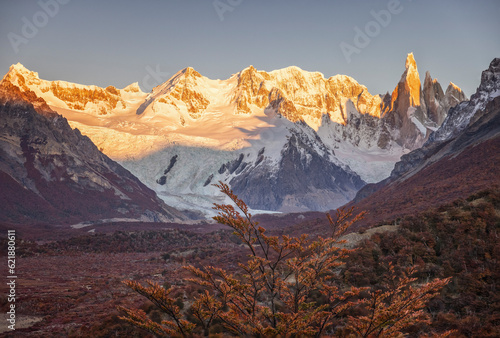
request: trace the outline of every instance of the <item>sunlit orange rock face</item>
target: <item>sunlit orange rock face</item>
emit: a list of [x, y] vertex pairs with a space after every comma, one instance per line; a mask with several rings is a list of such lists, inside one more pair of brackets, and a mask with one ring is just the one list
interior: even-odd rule
[[252, 66], [240, 74], [240, 79], [248, 79], [248, 71], [255, 75], [251, 78], [252, 88], [245, 86], [246, 81], [240, 81], [238, 85], [248, 101], [257, 102], [261, 108], [268, 104], [280, 114], [293, 122], [309, 117], [320, 120], [322, 115], [329, 114], [336, 122], [345, 123], [346, 102], [351, 101], [360, 113], [379, 117], [381, 110], [381, 98], [377, 95], [371, 95], [366, 88], [347, 76], [339, 75], [325, 79], [322, 74], [305, 72], [295, 66], [268, 73], [255, 71]]
[[[349, 111], [353, 108], [360, 114], [385, 120], [388, 128], [398, 130], [393, 134], [400, 145], [412, 149], [421, 145], [427, 138], [431, 130], [424, 130], [429, 126], [435, 129], [442, 123], [449, 108], [465, 99], [463, 92], [456, 86], [449, 87], [445, 95], [439, 83], [428, 75], [422, 89], [422, 84], [414, 56], [411, 52], [407, 57], [404, 71], [398, 84], [390, 96], [373, 95], [368, 92], [367, 88], [348, 76], [341, 75], [325, 78], [321, 73], [304, 71], [294, 66], [270, 72], [260, 71], [251, 66], [234, 75], [229, 79], [210, 84], [218, 92], [229, 93], [224, 104], [232, 109], [234, 114], [250, 114], [272, 108], [276, 113], [293, 122], [304, 121], [316, 129], [321, 124], [324, 116], [341, 125], [347, 125]], [[177, 107], [180, 101], [185, 105], [191, 118], [198, 119], [208, 110], [214, 109], [215, 102], [221, 99], [204, 87], [207, 81], [215, 82], [204, 77], [191, 68], [186, 68], [175, 82], [156, 99], [163, 103], [168, 103]], [[386, 136], [379, 144], [387, 144]]]
[[168, 95], [165, 95], [159, 98], [159, 102], [173, 105], [175, 106], [177, 100], [185, 103], [188, 112], [191, 118], [195, 119], [199, 118], [211, 102], [204, 95], [196, 90], [199, 86], [198, 80], [202, 78], [200, 74], [192, 68], [189, 67], [184, 70], [184, 75], [180, 81], [171, 89]]
[[[335, 122], [345, 124], [346, 102], [351, 101], [360, 113], [378, 117], [381, 117], [381, 99], [379, 95], [371, 95], [366, 88], [347, 76], [339, 75], [325, 79], [322, 74], [306, 72], [297, 67], [290, 67], [272, 72], [258, 71], [251, 66], [238, 73], [235, 77], [222, 82], [220, 86], [232, 86], [228, 100], [228, 105], [234, 105], [234, 114], [252, 114], [256, 109], [263, 110], [267, 108], [274, 108], [277, 113], [293, 122], [311, 118], [320, 121], [323, 115], [330, 115]], [[159, 98], [159, 102], [174, 104], [176, 100], [181, 100], [189, 107], [193, 106], [190, 111], [190, 115], [194, 118], [199, 118], [203, 112], [212, 101], [200, 87], [197, 79], [199, 75], [196, 71], [188, 69], [184, 71], [181, 79], [175, 83], [173, 87]]]
[[115, 108], [127, 108], [126, 103], [121, 97], [119, 90], [112, 86], [105, 88], [94, 86], [86, 86], [74, 84], [62, 81], [47, 81], [39, 79], [38, 73], [30, 71], [19, 64], [12, 67], [3, 79], [18, 86], [23, 92], [27, 92], [35, 87], [43, 93], [51, 93], [56, 98], [64, 102], [68, 109], [84, 111], [90, 104], [97, 105], [92, 107], [96, 109], [98, 115], [105, 115]]
[[106, 103], [106, 107], [100, 107], [99, 115], [105, 115], [108, 111], [116, 108], [118, 103], [121, 103], [123, 108], [125, 108], [125, 104], [121, 98], [116, 88], [112, 86], [110, 86], [104, 89], [98, 87], [95, 89], [86, 89], [62, 86], [57, 82], [52, 82], [50, 89], [55, 96], [66, 103], [70, 109], [79, 110], [84, 110], [87, 104], [92, 103], [96, 104], [102, 102]]
[[420, 101], [421, 84], [418, 71], [417, 66], [412, 53], [409, 53], [405, 65], [406, 68], [398, 84], [391, 95], [391, 99], [390, 106], [386, 107], [386, 112], [391, 111], [397, 111], [406, 113], [409, 107], [414, 106], [420, 106], [421, 102]]
[[239, 114], [251, 114], [250, 104], [254, 104], [259, 108], [266, 108], [269, 104], [269, 100], [270, 90], [265, 85], [265, 81], [269, 81], [270, 77], [267, 72], [258, 72], [252, 65], [241, 72], [238, 77], [237, 86], [233, 99], [236, 104], [236, 112]]
[[42, 98], [36, 96], [31, 90], [21, 91], [20, 88], [14, 85], [8, 81], [0, 81], [0, 106], [3, 106], [7, 104], [13, 105], [17, 105], [21, 107], [28, 107], [32, 105], [36, 112], [42, 115], [47, 116], [55, 116], [56, 114], [47, 104]]
[[411, 149], [422, 144], [425, 139], [428, 135], [421, 135], [421, 133], [410, 120], [409, 111], [409, 107], [415, 107], [415, 113], [420, 113], [421, 99], [421, 84], [417, 67], [413, 54], [411, 52], [407, 57], [405, 65], [405, 70], [398, 84], [392, 93], [391, 97], [390, 104], [384, 107], [384, 116], [392, 128], [399, 130], [400, 136], [398, 142], [402, 145]]
[[359, 113], [377, 117], [381, 116], [382, 98], [378, 95], [371, 95], [366, 88], [348, 76], [338, 75], [325, 79], [321, 73], [304, 71], [294, 66], [270, 72], [256, 70], [253, 66], [250, 66], [226, 80], [211, 80], [202, 76], [190, 67], [179, 72], [163, 85], [156, 87], [151, 95], [150, 104], [154, 113], [160, 112], [163, 108], [155, 102], [164, 104], [180, 112], [184, 106], [191, 118], [197, 120], [207, 111], [216, 111], [220, 109], [229, 109], [236, 115], [250, 115], [272, 109], [278, 114], [293, 122], [304, 121], [316, 128], [321, 124], [323, 116], [328, 116], [335, 122], [339, 124], [346, 124], [347, 105], [352, 104]]
[[421, 84], [417, 67], [413, 54], [414, 53], [410, 53], [407, 58], [405, 66], [406, 70], [403, 75], [406, 79], [406, 85], [408, 89], [409, 95], [410, 105], [415, 106], [420, 105], [420, 98]]

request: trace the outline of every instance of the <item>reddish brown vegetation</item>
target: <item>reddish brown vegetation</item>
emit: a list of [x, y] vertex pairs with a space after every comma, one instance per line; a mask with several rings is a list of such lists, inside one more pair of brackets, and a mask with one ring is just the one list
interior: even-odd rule
[[[500, 279], [500, 241], [500, 191], [490, 190], [470, 196], [467, 200], [460, 199], [450, 204], [419, 215], [406, 217], [400, 221], [398, 231], [375, 234], [368, 240], [359, 244], [359, 250], [350, 256], [343, 274], [345, 282], [358, 286], [380, 285], [387, 270], [387, 263], [392, 263], [397, 271], [401, 271], [407, 264], [413, 264], [419, 267], [418, 277], [420, 283], [435, 278], [453, 278], [444, 289], [442, 294], [429, 303], [427, 309], [432, 315], [431, 327], [439, 330], [444, 328], [457, 330], [456, 337], [500, 337], [500, 287], [497, 283]], [[415, 327], [416, 331], [424, 328]]]
[[[149, 318], [144, 311], [121, 307], [125, 314], [122, 318], [133, 325], [160, 336], [186, 336], [215, 333], [213, 326], [218, 323], [225, 335], [250, 336], [317, 336], [337, 334], [348, 335], [353, 333], [363, 336], [399, 336], [410, 326], [428, 322], [428, 315], [422, 310], [428, 301], [436, 296], [441, 288], [448, 283], [449, 279], [437, 279], [419, 286], [411, 285], [417, 278], [410, 278], [415, 269], [409, 268], [408, 273], [398, 278], [391, 267], [390, 279], [392, 283], [384, 284], [386, 291], [369, 291], [365, 298], [360, 294], [368, 288], [358, 288], [341, 283], [337, 277], [343, 262], [353, 250], [342, 247], [345, 242], [338, 239], [362, 214], [352, 218], [352, 210], [338, 210], [335, 220], [328, 214], [331, 237], [311, 239], [306, 235], [298, 237], [267, 235], [265, 229], [254, 223], [245, 203], [236, 197], [226, 184], [220, 183], [219, 187], [233, 202], [242, 214], [231, 205], [215, 205], [220, 214], [213, 219], [230, 227], [249, 251], [248, 260], [238, 263], [238, 273], [231, 273], [222, 268], [210, 265], [198, 268], [191, 265], [185, 268], [195, 276], [190, 281], [202, 287], [198, 295], [190, 299], [191, 305], [188, 312], [182, 311], [182, 302], [178, 303], [178, 293], [174, 287], [164, 287], [149, 280], [146, 287], [135, 281], [125, 281], [126, 286], [148, 299], [167, 316], [159, 322]], [[354, 313], [355, 308], [361, 315]]]
[[[41, 245], [34, 242], [26, 242], [18, 238], [17, 244], [18, 298], [16, 302], [19, 315], [43, 317], [42, 321], [29, 329], [16, 329], [17, 336], [112, 336], [143, 337], [145, 333], [133, 328], [118, 319], [117, 305], [139, 307], [154, 316], [154, 310], [137, 296], [130, 294], [122, 283], [124, 279], [142, 280], [149, 279], [162, 284], [167, 280], [174, 284], [182, 285], [188, 273], [181, 267], [187, 263], [223, 265], [238, 255], [238, 245], [228, 231], [208, 234], [200, 234], [173, 229], [169, 230], [116, 232], [109, 234], [86, 235]], [[3, 295], [0, 299], [0, 311], [6, 310], [7, 300]], [[0, 273], [6, 277], [6, 265], [2, 263]], [[0, 288], [1, 295], [7, 294], [4, 283]], [[3, 238], [0, 243], [2, 247], [7, 247]], [[193, 292], [187, 287], [186, 292]], [[239, 259], [244, 258], [242, 253]]]
[[478, 191], [490, 188], [494, 186], [500, 187], [500, 176], [497, 171], [500, 166], [500, 136], [475, 146], [471, 146], [456, 156], [441, 160], [425, 168], [416, 174], [397, 184], [393, 184], [381, 189], [368, 198], [355, 205], [358, 209], [371, 211], [360, 225], [375, 224], [385, 220], [391, 220], [406, 215], [411, 215], [452, 201], [458, 198], [465, 198]]
[[[203, 289], [184, 281], [191, 276], [182, 266], [190, 263], [199, 268], [209, 265], [222, 268], [234, 275], [238, 270], [237, 262], [245, 262], [248, 251], [241, 246], [242, 241], [228, 231], [210, 232], [214, 225], [190, 225], [191, 230], [204, 231], [200, 234], [179, 230], [165, 230], [165, 224], [114, 223], [96, 226], [97, 235], [88, 234], [45, 244], [20, 241], [24, 237], [19, 236], [17, 266], [19, 273], [19, 314], [39, 316], [44, 319], [31, 328], [15, 330], [18, 336], [89, 336], [145, 336], [144, 331], [140, 331], [119, 320], [116, 305], [142, 309], [155, 323], [167, 318], [153, 305], [127, 290], [121, 281], [127, 279], [138, 281], [150, 280], [166, 287], [173, 285], [179, 292], [173, 295], [178, 305], [188, 310], [191, 304], [185, 297], [193, 298]], [[399, 281], [409, 265], [417, 265], [416, 283], [424, 283], [435, 278], [453, 278], [441, 294], [430, 301], [425, 309], [432, 322], [409, 326], [405, 331], [414, 336], [437, 331], [457, 330], [453, 336], [498, 336], [499, 292], [498, 288], [500, 247], [498, 241], [500, 198], [499, 191], [476, 194], [467, 200], [461, 200], [427, 213], [399, 220], [399, 231], [377, 235], [359, 245], [360, 249], [350, 254], [345, 267], [339, 270], [338, 281], [347, 285], [372, 288], [372, 296], [352, 309], [350, 315], [359, 318], [369, 316], [370, 306], [377, 306], [377, 299], [386, 299], [391, 286], [389, 267], [391, 261]], [[65, 233], [62, 228], [40, 229], [36, 233], [31, 225], [24, 230], [43, 240], [55, 236], [54, 231], [66, 237], [84, 232], [89, 229], [72, 229]], [[282, 222], [271, 226], [273, 235], [293, 230]], [[215, 321], [210, 331], [215, 333], [223, 330], [220, 321]], [[194, 313], [187, 311], [189, 320], [196, 321]], [[1, 310], [5, 310], [6, 298], [1, 298]], [[312, 300], [320, 301], [321, 297], [314, 293]], [[142, 226], [149, 231], [136, 231]], [[330, 228], [322, 228], [323, 233], [328, 233]], [[5, 284], [0, 291], [5, 295]], [[341, 330], [335, 334], [348, 334]], [[339, 320], [348, 319], [347, 314]]]

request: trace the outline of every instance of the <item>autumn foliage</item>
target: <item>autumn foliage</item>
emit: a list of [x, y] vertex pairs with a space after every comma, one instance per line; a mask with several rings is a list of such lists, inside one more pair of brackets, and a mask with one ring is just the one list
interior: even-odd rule
[[[391, 264], [397, 272], [409, 264], [419, 267], [414, 276], [419, 284], [437, 278], [452, 278], [440, 294], [427, 304], [427, 312], [431, 315], [432, 321], [426, 328], [443, 331], [451, 329], [456, 330], [455, 337], [500, 337], [500, 286], [498, 282], [500, 278], [500, 244], [499, 240], [500, 220], [500, 193], [497, 187], [474, 194], [466, 199], [459, 199], [453, 202], [414, 216], [410, 216], [397, 220], [398, 225], [396, 231], [375, 234], [370, 238], [360, 243], [359, 249], [352, 253], [347, 260], [343, 275], [345, 283], [359, 287], [381, 285], [387, 273], [386, 265]], [[413, 328], [421, 331], [426, 329], [422, 326]]]
[[147, 298], [165, 314], [162, 321], [154, 321], [141, 310], [121, 308], [123, 314], [121, 318], [134, 325], [159, 336], [179, 336], [208, 335], [216, 330], [227, 335], [248, 336], [317, 336], [336, 335], [369, 337], [388, 336], [393, 337], [400, 336], [406, 328], [420, 322], [428, 322], [429, 315], [423, 310], [429, 300], [437, 295], [450, 279], [439, 279], [417, 285], [413, 267], [409, 267], [398, 276], [393, 267], [389, 265], [386, 281], [377, 289], [350, 286], [342, 282], [341, 269], [354, 250], [347, 248], [341, 237], [351, 225], [364, 215], [353, 215], [353, 209], [339, 209], [334, 218], [328, 214], [331, 238], [311, 238], [305, 235], [299, 237], [267, 235], [266, 230], [253, 221], [246, 205], [222, 181], [216, 186], [235, 204], [214, 204], [218, 214], [214, 219], [232, 229], [248, 252], [248, 259], [237, 263], [238, 269], [232, 272], [216, 266], [185, 266], [192, 275], [190, 282], [198, 286], [198, 293], [189, 295], [188, 309], [183, 309], [184, 305], [173, 286], [165, 288], [156, 283], [150, 282], [145, 286], [136, 281], [124, 281], [131, 289]]
[[[357, 303], [363, 307], [366, 314], [356, 317], [350, 316], [348, 322], [347, 329], [361, 337], [397, 337], [408, 327], [420, 323], [430, 323], [430, 316], [423, 310], [429, 300], [439, 295], [440, 291], [450, 280], [450, 278], [442, 279], [436, 279], [435, 281], [419, 286], [412, 286], [418, 279], [411, 276], [416, 272], [414, 267], [409, 267], [403, 273], [401, 277], [397, 277], [392, 264], [389, 264], [389, 272], [386, 277], [387, 281], [383, 286], [384, 290], [369, 291], [368, 296]], [[452, 331], [450, 331], [440, 336], [445, 336]]]

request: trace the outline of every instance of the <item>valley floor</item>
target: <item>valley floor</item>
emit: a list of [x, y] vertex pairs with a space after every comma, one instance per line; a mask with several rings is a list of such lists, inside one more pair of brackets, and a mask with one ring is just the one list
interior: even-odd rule
[[[153, 318], [160, 319], [161, 315], [150, 303], [126, 287], [122, 282], [126, 280], [135, 280], [144, 283], [147, 279], [162, 284], [178, 285], [180, 302], [187, 308], [191, 297], [197, 290], [184, 280], [190, 277], [182, 266], [192, 264], [196, 266], [214, 265], [224, 267], [230, 271], [237, 268], [236, 262], [245, 260], [247, 253], [241, 244], [231, 232], [216, 225], [205, 224], [193, 225], [189, 231], [150, 224], [116, 224], [100, 227], [92, 234], [74, 229], [74, 236], [64, 235], [56, 241], [41, 240], [49, 233], [39, 233], [38, 241], [23, 241], [19, 237], [17, 245], [16, 269], [18, 276], [16, 307], [18, 313], [16, 331], [8, 331], [2, 325], [0, 337], [92, 336], [111, 336], [144, 337], [145, 333], [120, 320], [117, 306], [143, 309]], [[404, 266], [410, 261], [419, 267], [419, 279], [453, 277], [452, 281], [443, 291], [440, 297], [432, 301], [427, 309], [432, 315], [432, 329], [440, 332], [453, 329], [457, 337], [484, 335], [495, 336], [500, 330], [495, 314], [498, 309], [498, 281], [500, 245], [497, 240], [500, 224], [500, 191], [494, 190], [485, 191], [426, 212], [406, 217], [390, 224], [347, 235], [347, 239], [361, 248], [348, 258], [342, 277], [347, 284], [359, 286], [374, 286], [382, 280], [386, 262], [392, 262], [397, 266]], [[297, 214], [263, 219], [263, 224], [269, 224], [270, 233], [278, 234], [298, 231], [290, 225], [304, 220], [311, 224], [323, 217], [319, 213], [312, 216]], [[0, 285], [0, 313], [6, 313], [8, 308], [6, 283]], [[0, 274], [7, 276], [7, 264], [2, 264]], [[429, 327], [419, 327], [414, 330], [429, 330]]]

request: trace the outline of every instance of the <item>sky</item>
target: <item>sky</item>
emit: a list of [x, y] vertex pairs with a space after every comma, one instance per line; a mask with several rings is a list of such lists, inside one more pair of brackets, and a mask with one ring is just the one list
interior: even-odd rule
[[399, 0], [366, 1], [308, 0], [145, 0], [141, 1], [119, 0], [0, 0], [0, 73], [4, 75], [12, 64], [19, 62], [45, 80], [61, 80], [90, 85], [123, 87], [137, 81], [143, 91], [149, 91], [188, 65], [210, 79], [225, 79], [251, 65], [260, 70], [270, 71], [294, 65], [308, 71], [319, 71], [326, 77], [342, 74], [349, 75], [368, 88], [373, 95], [392, 91], [403, 73], [406, 55], [413, 51], [422, 81], [427, 70], [445, 88], [451, 80], [463, 89], [468, 96], [474, 93], [479, 83], [482, 70], [486, 69], [494, 57], [500, 57], [500, 0], [455, 1]]

